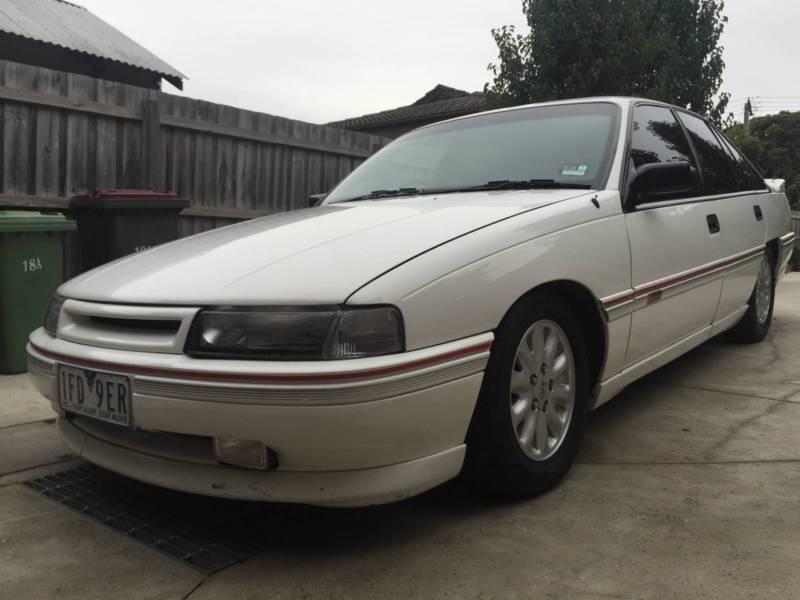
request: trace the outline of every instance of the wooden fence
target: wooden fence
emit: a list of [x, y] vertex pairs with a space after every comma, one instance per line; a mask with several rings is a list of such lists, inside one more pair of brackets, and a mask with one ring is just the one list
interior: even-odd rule
[[108, 81], [0, 60], [0, 107], [2, 128], [0, 154], [0, 207], [63, 208], [70, 196], [98, 189], [135, 188], [174, 191], [192, 204], [182, 215], [180, 226], [182, 236], [239, 220], [306, 206], [309, 195], [326, 192], [361, 162], [390, 140], [377, 136], [326, 127]]

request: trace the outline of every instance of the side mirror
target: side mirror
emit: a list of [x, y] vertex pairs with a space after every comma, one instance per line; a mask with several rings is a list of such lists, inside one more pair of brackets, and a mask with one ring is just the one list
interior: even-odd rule
[[308, 207], [313, 207], [321, 205], [323, 201], [324, 201], [328, 194], [326, 193], [319, 194], [313, 194], [308, 197]]
[[678, 162], [656, 163], [645, 164], [637, 168], [628, 186], [628, 204], [633, 207], [643, 204], [670, 200], [684, 197], [690, 194], [693, 188], [692, 168], [689, 162], [683, 161]]
[[764, 179], [765, 183], [769, 189], [773, 193], [785, 193], [785, 179]]

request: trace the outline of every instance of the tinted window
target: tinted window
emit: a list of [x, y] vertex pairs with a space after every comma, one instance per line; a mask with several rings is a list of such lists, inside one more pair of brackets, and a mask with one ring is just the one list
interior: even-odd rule
[[[629, 173], [628, 182], [632, 181], [635, 170], [644, 165], [654, 163], [687, 162], [694, 167], [694, 159], [687, 139], [681, 127], [670, 109], [665, 107], [646, 105], [641, 105], [634, 108], [631, 138], [631, 168], [633, 172]], [[693, 196], [700, 193], [698, 180], [693, 191], [688, 193], [684, 192], [674, 194], [668, 199], [675, 199]]]
[[585, 103], [521, 109], [476, 116], [426, 127], [399, 138], [374, 155], [347, 177], [329, 196], [325, 203], [345, 201], [379, 190], [419, 189], [430, 193], [486, 184], [502, 180], [553, 180], [555, 184], [574, 184], [598, 188], [604, 185], [613, 145], [618, 130], [619, 108], [609, 103]]
[[633, 127], [631, 143], [631, 157], [636, 168], [649, 163], [684, 161], [693, 162], [689, 145], [678, 123], [670, 110], [664, 107], [643, 105], [635, 108], [633, 118]]
[[706, 194], [718, 194], [738, 191], [738, 186], [727, 154], [709, 126], [705, 121], [693, 115], [681, 112], [680, 118], [687, 130], [700, 162]]
[[755, 190], [765, 190], [766, 186], [763, 178], [750, 163], [725, 137], [720, 134], [723, 144], [728, 152], [734, 165], [734, 170], [740, 190], [746, 191]]

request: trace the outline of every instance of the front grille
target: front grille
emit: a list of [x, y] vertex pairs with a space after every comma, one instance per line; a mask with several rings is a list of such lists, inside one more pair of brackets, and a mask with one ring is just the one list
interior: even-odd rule
[[176, 354], [182, 353], [188, 331], [198, 308], [184, 307], [109, 304], [68, 299], [64, 303], [59, 320], [57, 337], [76, 343], [113, 349]]
[[88, 317], [92, 323], [104, 327], [143, 332], [165, 332], [175, 334], [180, 329], [181, 322], [176, 320], [162, 320], [130, 319], [93, 316]]

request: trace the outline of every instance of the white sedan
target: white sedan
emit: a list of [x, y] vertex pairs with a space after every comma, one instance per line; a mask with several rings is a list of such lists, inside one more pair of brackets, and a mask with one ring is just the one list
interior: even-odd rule
[[394, 141], [355, 170], [317, 207], [262, 218], [184, 239], [103, 265], [60, 286], [41, 328], [31, 333], [28, 348], [30, 374], [38, 390], [53, 402], [62, 438], [84, 459], [136, 479], [189, 492], [225, 497], [345, 506], [389, 502], [417, 494], [460, 474], [505, 497], [523, 497], [553, 486], [568, 470], [576, 454], [587, 412], [606, 402], [631, 382], [725, 330], [739, 342], [760, 342], [770, 328], [775, 285], [792, 251], [790, 212], [780, 179], [765, 181], [735, 147], [699, 115], [654, 101], [624, 98], [595, 98], [520, 107], [468, 116], [424, 127]]

